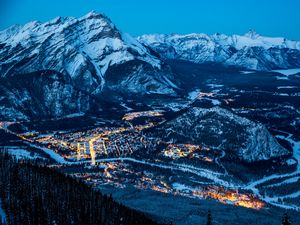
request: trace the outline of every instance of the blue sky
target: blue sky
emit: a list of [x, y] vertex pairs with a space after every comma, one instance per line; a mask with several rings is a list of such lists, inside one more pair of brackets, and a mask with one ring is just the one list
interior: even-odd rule
[[82, 16], [92, 10], [103, 13], [110, 17], [115, 24], [123, 31], [135, 35], [150, 33], [178, 33], [182, 34], [191, 33], [206, 33], [211, 34], [215, 33], [236, 34], [241, 34], [246, 33], [249, 29], [253, 29], [262, 35], [273, 36], [283, 36], [290, 39], [300, 40], [300, 0], [208, 0], [204, 1], [200, 0], [114, 0], [0, 0], [0, 30], [14, 24], [23, 24], [32, 20], [46, 21], [57, 16], [73, 16], [77, 17]]

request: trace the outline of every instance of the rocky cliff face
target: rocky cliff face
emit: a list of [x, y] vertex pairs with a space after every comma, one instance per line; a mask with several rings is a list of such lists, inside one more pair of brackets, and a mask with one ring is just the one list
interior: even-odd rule
[[90, 95], [82, 91], [75, 88], [70, 77], [53, 71], [41, 71], [19, 75], [4, 79], [1, 79], [0, 88], [0, 100], [1, 106], [0, 106], [2, 118], [6, 120], [21, 120], [25, 119], [27, 120], [32, 118], [37, 119], [45, 117], [59, 117], [70, 114], [82, 112], [86, 112], [94, 102]]
[[206, 109], [194, 107], [176, 117], [176, 118], [165, 123], [155, 131], [156, 135], [163, 137], [165, 141], [170, 141], [176, 143], [190, 143], [199, 144], [211, 148], [215, 148], [226, 153], [226, 157], [230, 159], [237, 159], [248, 162], [266, 160], [290, 154], [287, 150], [280, 146], [274, 138], [263, 125], [255, 123], [245, 118], [238, 116], [227, 110], [217, 107]]
[[300, 67], [300, 42], [292, 41], [282, 38], [277, 38], [263, 37], [252, 31], [243, 36], [237, 35], [228, 36], [221, 34], [210, 35], [204, 34], [174, 35], [146, 35], [138, 37], [138, 40], [148, 46], [150, 46], [161, 55], [164, 59], [173, 59], [186, 60], [198, 63], [220, 63], [224, 65], [238, 67], [244, 69], [267, 71], [280, 68], [285, 68], [283, 69]]
[[[14, 117], [19, 114], [28, 117], [29, 108], [24, 108], [24, 103], [31, 105], [32, 114], [41, 110], [34, 107], [35, 92], [32, 88], [40, 88], [44, 91], [43, 95], [50, 95], [39, 103], [42, 104], [41, 116], [45, 115], [62, 116], [69, 112], [89, 111], [90, 105], [85, 103], [81, 105], [82, 101], [78, 101], [78, 95], [85, 96], [83, 102], [88, 102], [91, 97], [101, 97], [103, 92], [114, 91], [117, 96], [120, 92], [124, 95], [137, 94], [142, 95], [155, 93], [156, 94], [175, 95], [176, 86], [172, 74], [166, 65], [152, 52], [129, 35], [120, 32], [106, 16], [92, 12], [81, 18], [68, 17], [64, 18], [59, 17], [46, 23], [32, 22], [22, 26], [17, 25], [0, 32], [0, 73], [2, 97], [0, 101], [0, 107], [10, 105], [9, 109], [2, 113], [6, 117]], [[32, 84], [39, 80], [39, 84], [44, 86], [32, 85], [16, 90], [11, 81], [20, 75], [24, 76], [27, 73], [26, 81]], [[49, 84], [44, 72], [46, 70], [50, 80], [55, 76], [57, 80], [53, 83]], [[6, 88], [12, 84], [11, 90]], [[61, 97], [53, 97], [54, 93]], [[50, 104], [52, 109], [47, 109]], [[32, 74], [36, 74], [33, 79]], [[25, 89], [29, 90], [23, 93]]]

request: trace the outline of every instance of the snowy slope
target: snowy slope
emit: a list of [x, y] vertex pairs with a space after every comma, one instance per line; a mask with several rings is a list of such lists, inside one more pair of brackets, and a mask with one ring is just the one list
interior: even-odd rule
[[[148, 49], [143, 46], [133, 38], [126, 34], [121, 33], [106, 16], [92, 12], [79, 19], [71, 17], [62, 18], [58, 17], [46, 23], [35, 22], [31, 22], [23, 26], [14, 26], [0, 32], [0, 41], [4, 46], [0, 51], [2, 70], [2, 77], [12, 71], [8, 70], [14, 65], [14, 62], [18, 62], [25, 58], [35, 58], [31, 62], [30, 66], [24, 66], [18, 69], [29, 73], [36, 69], [54, 69], [61, 72], [64, 71], [69, 73], [72, 77], [76, 77], [87, 64], [91, 63], [96, 71], [98, 77], [102, 78], [107, 70], [108, 66], [118, 64], [135, 59], [139, 59], [148, 63], [155, 67], [160, 67], [160, 60], [149, 53]], [[9, 69], [2, 68], [7, 64], [11, 65]]]
[[280, 68], [294, 68], [300, 66], [300, 42], [293, 41], [278, 37], [280, 38], [263, 37], [252, 31], [251, 31], [244, 35], [235, 35], [229, 36], [222, 34], [206, 35], [208, 34], [170, 35], [146, 35], [138, 37], [138, 40], [151, 47], [158, 52], [165, 58], [170, 59], [188, 60], [197, 63], [215, 62], [230, 66], [234, 66], [256, 70], [268, 70]]
[[[4, 97], [0, 99], [0, 108], [6, 118], [12, 117], [25, 118], [29, 116], [50, 116], [61, 117], [69, 114], [85, 112], [93, 107], [92, 97], [101, 98], [104, 92], [114, 92], [114, 94], [106, 93], [106, 97], [116, 95], [120, 92], [124, 95], [134, 94], [143, 95], [153, 93], [157, 94], [176, 95], [174, 89], [177, 88], [171, 72], [165, 64], [146, 47], [130, 36], [119, 31], [108, 17], [92, 12], [81, 18], [65, 17], [58, 17], [46, 23], [36, 21], [23, 25], [16, 25], [0, 32], [0, 94]], [[22, 83], [19, 83], [19, 77], [22, 77]]]

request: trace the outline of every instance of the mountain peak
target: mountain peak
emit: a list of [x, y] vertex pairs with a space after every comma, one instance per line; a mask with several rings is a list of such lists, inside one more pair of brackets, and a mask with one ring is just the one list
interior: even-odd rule
[[[102, 97], [103, 92], [108, 93], [112, 91], [130, 95], [138, 93], [147, 95], [155, 93], [171, 95], [175, 95], [175, 85], [172, 81], [172, 74], [167, 68], [163, 68], [163, 63], [156, 54], [129, 35], [121, 32], [108, 17], [93, 11], [80, 18], [70, 17], [57, 17], [46, 23], [32, 22], [23, 25], [15, 26], [0, 32], [0, 78], [5, 77], [10, 84], [10, 78], [20, 74], [24, 75], [30, 82], [34, 82], [35, 77], [41, 75], [42, 84], [40, 86], [43, 90], [50, 85], [51, 93], [44, 94], [45, 98], [59, 93], [61, 99], [51, 97], [38, 104], [45, 108], [38, 110], [45, 117], [49, 110], [52, 115], [59, 116], [70, 111], [75, 112], [82, 111], [82, 105], [85, 111], [90, 109], [90, 96]], [[67, 81], [59, 83], [60, 87], [52, 86], [45, 78], [44, 71], [47, 71], [47, 77], [51, 76]], [[84, 102], [73, 104], [81, 93], [84, 93]], [[16, 95], [13, 101], [9, 103], [14, 111], [13, 103], [20, 102]], [[9, 113], [8, 117], [18, 115], [18, 110]], [[3, 97], [3, 87], [0, 83], [0, 96]], [[25, 118], [32, 115], [24, 113], [19, 118]], [[35, 95], [28, 102], [35, 101]], [[64, 105], [65, 101], [71, 105]], [[54, 103], [55, 107], [49, 106]]]
[[255, 31], [256, 30], [251, 29], [244, 35], [244, 36], [248, 37], [252, 39], [256, 39], [257, 38], [261, 36]]
[[104, 18], [108, 20], [109, 20], [108, 17], [107, 17], [103, 14], [97, 12], [93, 10], [93, 11], [90, 12], [81, 18], [82, 19], [104, 19]]
[[[128, 35], [126, 35], [119, 31], [109, 18], [102, 14], [93, 11], [80, 18], [68, 17], [57, 17], [48, 22], [44, 23], [34, 21], [21, 26], [16, 26], [0, 32], [0, 43], [5, 43], [6, 49], [0, 49], [0, 57], [6, 58], [17, 46], [22, 46], [22, 54], [14, 56], [14, 62], [26, 58], [32, 59], [32, 63], [17, 70], [23, 73], [27, 73], [33, 70], [46, 70], [63, 71], [73, 77], [78, 77], [86, 71], [86, 77], [93, 76], [89, 82], [94, 82], [93, 79], [103, 80], [104, 75], [110, 66], [117, 66], [129, 61], [140, 60], [156, 68], [160, 68], [161, 62], [156, 56], [152, 55], [148, 48], [145, 47]], [[11, 71], [1, 67], [2, 64], [9, 63], [9, 61], [0, 62], [0, 71], [4, 76]], [[38, 64], [41, 60], [44, 64]], [[28, 50], [33, 48], [35, 51]], [[101, 84], [105, 84], [102, 80]]]

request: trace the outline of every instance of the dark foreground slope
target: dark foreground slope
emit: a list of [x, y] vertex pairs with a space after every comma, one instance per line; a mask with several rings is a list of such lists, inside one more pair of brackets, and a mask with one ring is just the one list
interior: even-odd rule
[[140, 212], [130, 209], [116, 202], [110, 197], [104, 195], [88, 186], [84, 183], [62, 174], [53, 169], [48, 168], [23, 161], [16, 161], [8, 155], [0, 154], [0, 196], [3, 208], [6, 214], [7, 225], [26, 225], [37, 224], [41, 225], [56, 224], [71, 224], [90, 225], [95, 224], [100, 225], [121, 224], [125, 225], [156, 224]]

